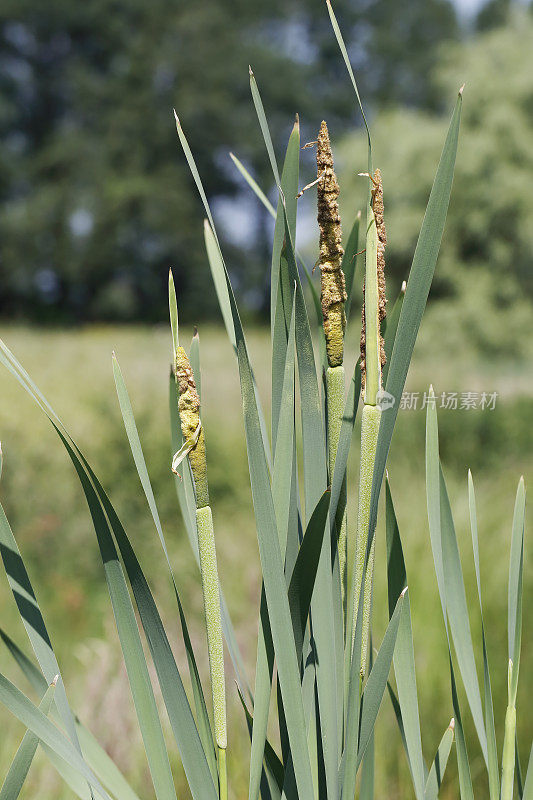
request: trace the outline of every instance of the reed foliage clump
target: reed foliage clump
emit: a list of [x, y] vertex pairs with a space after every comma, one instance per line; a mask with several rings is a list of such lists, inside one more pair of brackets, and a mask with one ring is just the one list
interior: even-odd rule
[[[459, 90], [408, 278], [385, 325], [385, 178], [374, 165], [370, 133], [339, 27], [328, 2], [330, 17], [368, 134], [368, 198], [364, 215], [354, 212], [344, 244], [337, 201], [339, 190], [327, 124], [323, 121], [317, 139], [317, 180], [305, 189], [317, 191], [320, 291], [295, 248], [300, 148], [299, 120], [295, 121], [280, 170], [256, 79], [250, 68], [250, 89], [279, 198], [275, 209], [235, 156], [235, 164], [275, 219], [271, 268], [272, 413], [269, 426], [263, 412], [242, 323], [209, 204], [185, 133], [176, 115], [177, 135], [205, 209], [204, 242], [225, 327], [238, 364], [248, 464], [262, 574], [255, 676], [251, 686], [218, 578], [215, 529], [208, 484], [208, 436], [202, 425], [199, 337], [195, 334], [188, 351], [179, 343], [178, 302], [170, 275], [171, 368], [169, 391], [172, 463], [182, 520], [200, 569], [209, 660], [210, 697], [207, 701], [180, 596], [180, 577], [172, 565], [125, 382], [116, 357], [112, 358], [117, 395], [131, 451], [173, 586], [182, 635], [174, 645], [186, 653], [188, 677], [183, 676], [154, 598], [132, 544], [103, 486], [67, 429], [7, 345], [0, 343], [0, 359], [48, 418], [71, 459], [85, 495], [95, 531], [156, 800], [177, 800], [177, 791], [168, 753], [176, 744], [193, 800], [221, 800], [241, 796], [231, 780], [231, 734], [227, 732], [226, 703], [241, 704], [250, 739], [248, 800], [354, 800], [374, 797], [374, 727], [385, 693], [392, 702], [412, 779], [404, 797], [437, 800], [455, 738], [461, 800], [473, 798], [472, 776], [457, 680], [461, 679], [486, 770], [489, 800], [512, 800], [514, 789], [525, 800], [533, 798], [533, 766], [523, 775], [516, 742], [516, 702], [521, 644], [525, 490], [523, 480], [518, 485], [511, 536], [509, 580], [509, 652], [499, 666], [508, 668], [509, 688], [502, 757], [499, 763], [484, 624], [474, 483], [468, 475], [468, 495], [482, 634], [483, 682], [479, 683], [456, 534], [439, 453], [436, 404], [430, 388], [426, 432], [426, 475], [429, 533], [448, 646], [452, 717], [428, 762], [422, 748], [407, 572], [386, 464], [402, 392], [434, 272], [452, 187], [462, 101]], [[7, 518], [0, 509], [0, 546], [7, 577], [38, 663], [33, 662], [4, 631], [1, 638], [40, 700], [39, 706], [0, 673], [0, 700], [28, 729], [0, 791], [0, 800], [18, 796], [39, 745], [76, 796], [138, 800], [138, 795], [71, 708], [46, 624]], [[388, 593], [388, 624], [380, 645], [372, 638], [372, 595], [378, 503], [384, 481], [386, 545]], [[344, 344], [356, 280], [364, 284], [360, 359], [345, 371]], [[356, 520], [347, 518], [346, 473], [359, 404], [361, 409], [360, 476]], [[153, 665], [173, 737], [165, 732], [149, 671]], [[223, 640], [236, 677], [236, 688], [226, 684]]]

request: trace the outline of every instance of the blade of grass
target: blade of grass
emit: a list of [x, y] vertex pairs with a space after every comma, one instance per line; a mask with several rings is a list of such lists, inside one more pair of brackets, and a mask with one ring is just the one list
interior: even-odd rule
[[517, 489], [513, 519], [508, 588], [508, 645], [509, 659], [513, 663], [512, 675], [511, 696], [515, 701], [517, 688], [520, 658], [522, 617], [522, 596], [524, 541], [525, 497], [525, 484], [522, 476]]
[[[398, 695], [415, 794], [418, 800], [424, 800], [425, 769], [422, 750], [412, 630], [409, 595], [404, 600], [393, 659]], [[405, 564], [399, 531], [389, 483], [387, 478], [386, 483], [386, 523], [389, 602], [389, 615], [391, 616], [394, 610], [395, 600], [407, 585]]]
[[402, 309], [406, 286], [404, 282], [397, 298], [391, 312], [385, 317], [386, 325], [384, 339], [384, 346], [387, 359], [382, 369], [382, 379], [383, 385], [386, 385], [387, 378], [390, 361], [390, 357], [393, 351], [394, 343], [396, 336], [400, 314]]
[[469, 511], [476, 578], [481, 619], [482, 642], [484, 673], [484, 710], [485, 728], [487, 739], [489, 794], [491, 800], [499, 800], [500, 794], [500, 789], [497, 746], [495, 728], [491, 683], [484, 625], [481, 586], [477, 517], [474, 485], [472, 475], [469, 469], [468, 479]]
[[[294, 416], [295, 412], [294, 367], [295, 332], [294, 301], [293, 301], [287, 341], [284, 346], [285, 360], [282, 379], [283, 383], [275, 435], [273, 427], [274, 460], [272, 487], [272, 495], [276, 510], [276, 518], [282, 558], [286, 561], [286, 551], [290, 511], [291, 489], [291, 478], [293, 470], [294, 448]], [[271, 690], [274, 656], [272, 639], [266, 604], [266, 597], [262, 586], [260, 612], [260, 628], [258, 636], [256, 673], [249, 784], [249, 800], [256, 800], [259, 792], [267, 729]]]
[[345, 282], [347, 298], [345, 302], [346, 325], [349, 321], [352, 302], [354, 284], [357, 267], [360, 262], [359, 255], [359, 241], [361, 212], [359, 211], [350, 231], [346, 244], [341, 267], [345, 277]]
[[533, 800], [533, 743], [530, 750], [530, 753], [527, 771], [523, 791], [523, 795], [522, 800]]
[[[439, 459], [439, 449], [436, 404], [434, 400], [427, 405], [426, 450], [426, 460], [428, 476], [427, 497], [432, 547], [436, 564], [442, 557], [442, 584], [439, 588], [442, 606], [449, 621], [451, 634], [461, 675], [485, 762], [488, 767], [488, 746], [476, 667], [472, 642], [466, 597], [459, 552], [449, 499]], [[430, 395], [434, 398], [433, 392], [430, 388]]]
[[455, 721], [452, 719], [442, 738], [431, 766], [425, 786], [425, 791], [424, 796], [425, 800], [437, 800], [454, 738], [454, 733]]
[[[93, 735], [76, 716], [75, 723], [82, 754], [88, 765], [106, 788], [119, 800], [139, 800], [138, 796], [129, 785], [119, 769]], [[10, 637], [0, 628], [0, 636], [17, 665], [34, 690], [39, 696], [43, 695], [47, 688], [46, 681], [41, 672]], [[58, 770], [58, 764], [63, 766], [63, 772], [59, 771], [63, 776], [66, 769], [70, 769], [69, 775], [76, 775], [76, 785], [82, 784], [84, 788], [84, 798], [90, 794], [85, 780], [79, 777], [79, 773], [64, 762], [52, 750], [44, 748]], [[60, 722], [60, 716], [52, 710], [52, 716]]]
[[[5, 777], [4, 781], [0, 790], [0, 800], [17, 800], [31, 766], [39, 741], [38, 737], [29, 729], [25, 734]], [[55, 689], [55, 682], [48, 687], [44, 696], [39, 705], [40, 711], [47, 716], [50, 712], [51, 706], [53, 702]]]
[[390, 619], [386, 632], [365, 686], [362, 697], [361, 710], [361, 720], [355, 773], [360, 764], [371, 736], [387, 683], [396, 643], [399, 626], [405, 600], [408, 592], [406, 587], [398, 598], [395, 609]]
[[108, 795], [71, 741], [65, 737], [40, 709], [36, 706], [4, 676], [0, 673], [0, 702], [30, 730], [37, 738], [45, 743], [82, 775], [104, 800], [111, 800]]

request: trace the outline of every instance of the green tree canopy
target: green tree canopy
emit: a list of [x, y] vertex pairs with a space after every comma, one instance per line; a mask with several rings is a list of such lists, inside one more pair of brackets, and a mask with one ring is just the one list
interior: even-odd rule
[[[176, 106], [195, 153], [207, 191], [215, 201], [242, 192], [242, 185], [226, 154], [234, 148], [265, 184], [270, 174], [248, 89], [248, 62], [254, 66], [277, 143], [282, 146], [297, 110], [311, 139], [324, 115], [344, 125], [356, 118], [352, 94], [322, 0], [271, 0], [267, 3], [233, 0], [178, 1], [100, 0], [73, 3], [68, 0], [6, 0], [0, 9], [0, 313], [81, 319], [99, 317], [156, 319], [164, 314], [168, 267], [173, 266], [182, 308], [196, 315], [215, 307], [202, 242], [202, 213], [176, 141], [171, 107]], [[458, 35], [455, 14], [450, 0], [413, 0], [399, 18], [395, 0], [338, 0], [335, 4], [367, 99], [424, 104], [436, 100], [427, 80], [439, 41]], [[255, 201], [249, 201], [245, 221], [230, 207], [229, 257], [241, 290], [266, 284], [265, 245], [269, 228]]]

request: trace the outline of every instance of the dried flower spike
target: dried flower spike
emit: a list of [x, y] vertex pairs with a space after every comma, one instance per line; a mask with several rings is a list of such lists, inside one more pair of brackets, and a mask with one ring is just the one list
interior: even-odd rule
[[320, 233], [321, 300], [327, 354], [329, 366], [340, 366], [343, 361], [344, 332], [346, 324], [344, 305], [347, 298], [344, 275], [341, 267], [343, 254], [341, 224], [337, 200], [340, 190], [334, 170], [332, 153], [327, 125], [323, 120], [320, 128], [317, 145], [317, 174], [321, 179], [318, 184], [318, 222]]
[[[377, 241], [377, 285], [378, 291], [377, 304], [378, 324], [379, 328], [386, 315], [385, 277], [385, 257], [386, 235], [384, 219], [383, 187], [380, 169], [376, 168], [373, 176], [369, 176], [373, 184], [371, 204], [376, 227]], [[360, 343], [361, 355], [361, 372], [362, 387], [364, 391], [366, 378], [366, 318], [365, 302], [363, 302], [362, 315], [362, 326]], [[386, 362], [386, 357], [383, 338], [380, 331], [379, 336], [379, 355], [380, 369]], [[365, 297], [365, 285], [362, 291]], [[367, 176], [367, 173], [360, 173]]]

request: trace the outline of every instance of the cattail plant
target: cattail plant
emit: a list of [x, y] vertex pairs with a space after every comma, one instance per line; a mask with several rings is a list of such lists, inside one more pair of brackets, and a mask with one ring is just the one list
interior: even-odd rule
[[[379, 498], [399, 403], [434, 272], [450, 196], [458, 137], [463, 92], [457, 98], [409, 274], [389, 317], [384, 346], [381, 327], [385, 312], [383, 191], [380, 170], [372, 170], [370, 133], [367, 126], [369, 156], [363, 323], [360, 364], [350, 364], [351, 379], [346, 386], [344, 349], [358, 250], [359, 217], [343, 244], [337, 201], [339, 191], [326, 124], [322, 122], [317, 143], [320, 299], [312, 278], [295, 249], [300, 148], [299, 121], [297, 117], [280, 170], [256, 78], [250, 68], [250, 88], [278, 196], [276, 209], [236, 157], [238, 170], [274, 218], [271, 297], [272, 382], [270, 435], [249, 355], [246, 338], [214, 220], [188, 140], [176, 115], [177, 136], [205, 209], [204, 233], [207, 255], [226, 331], [238, 364], [246, 445], [262, 579], [257, 626], [258, 640], [254, 686], [250, 686], [218, 575], [201, 408], [199, 341], [195, 335], [188, 354], [179, 343], [177, 303], [170, 275], [170, 312], [173, 347], [169, 399], [172, 464], [184, 528], [200, 570], [207, 634], [213, 721], [208, 712], [193, 642], [146, 464], [125, 380], [115, 355], [112, 362], [118, 400], [137, 473], [162, 548], [182, 627], [174, 646], [186, 655], [188, 677], [179, 666], [153, 595], [131, 542], [106, 492], [82, 451], [7, 345], [0, 341], [0, 360], [49, 419], [73, 463], [89, 507], [115, 619], [155, 800], [177, 800], [178, 794], [169, 756], [178, 751], [192, 800], [225, 800], [247, 794], [233, 779], [231, 759], [226, 770], [227, 737], [223, 637], [234, 668], [237, 686], [227, 699], [241, 711], [251, 742], [248, 782], [248, 800], [354, 800], [359, 779], [361, 800], [371, 799], [375, 768], [374, 727], [385, 692], [390, 696], [414, 786], [404, 793], [419, 800], [437, 800], [455, 737], [461, 800], [474, 798], [456, 675], [460, 673], [487, 770], [490, 800], [512, 800], [514, 779], [520, 779], [522, 800], [533, 797], [533, 765], [522, 783], [516, 744], [516, 706], [521, 623], [525, 490], [519, 483], [512, 531], [509, 579], [509, 697], [501, 769], [498, 760], [483, 620], [484, 693], [481, 701], [456, 535], [439, 454], [435, 403], [427, 405], [426, 478], [430, 537], [449, 650], [453, 720], [446, 710], [441, 741], [428, 763], [422, 748], [407, 571], [389, 478], [385, 478], [388, 608], [375, 610], [389, 619], [379, 649], [370, 648], [373, 560]], [[15, 800], [32, 763], [37, 743], [76, 797], [109, 800], [139, 800], [139, 795], [71, 708], [46, 623], [7, 517], [0, 505], [0, 551], [11, 590], [37, 660], [35, 664], [3, 630], [0, 637], [37, 696], [36, 704], [0, 673], [0, 701], [29, 729], [8, 773], [6, 796]], [[361, 394], [361, 463], [354, 564], [346, 515], [346, 469]], [[321, 394], [310, 316], [301, 275], [305, 275], [320, 328], [326, 397]], [[469, 480], [472, 539], [481, 614], [481, 588], [473, 481]], [[362, 104], [338, 24], [328, 1], [328, 11], [366, 125]], [[163, 726], [149, 670], [152, 664], [171, 729]], [[382, 389], [395, 400], [388, 409], [379, 408]]]
[[205, 440], [204, 432], [200, 419], [200, 401], [190, 361], [183, 347], [179, 346], [177, 305], [173, 279], [169, 274], [169, 301], [174, 353], [174, 369], [178, 395], [178, 411], [184, 443], [172, 460], [172, 471], [176, 474], [182, 459], [188, 458], [193, 479], [196, 508], [196, 524], [208, 647], [215, 736], [218, 752], [220, 800], [227, 800], [227, 774], [226, 759], [227, 737], [224, 659], [219, 585], [212, 511], [209, 502]]
[[[334, 167], [329, 134], [326, 122], [322, 121], [317, 141], [317, 218], [320, 236], [319, 245], [319, 263], [321, 279], [321, 292], [320, 297], [327, 359], [326, 380], [328, 458], [329, 477], [332, 482], [339, 440], [345, 400], [344, 339], [346, 324], [345, 304], [347, 297], [345, 278], [342, 266], [343, 255], [341, 222], [337, 200], [340, 191]], [[338, 528], [337, 532], [341, 590], [344, 599], [346, 578], [347, 536], [346, 503], [346, 478], [344, 478], [337, 510]]]

